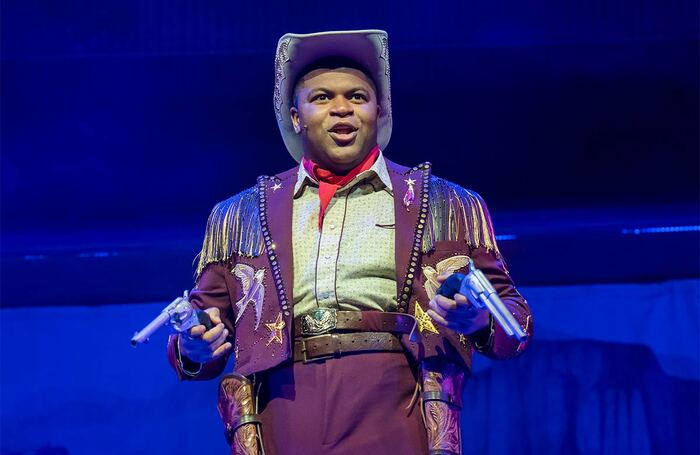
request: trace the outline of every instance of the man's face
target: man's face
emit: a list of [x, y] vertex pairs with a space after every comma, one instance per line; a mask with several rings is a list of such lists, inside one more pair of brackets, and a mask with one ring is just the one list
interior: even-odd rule
[[304, 149], [304, 156], [316, 162], [321, 167], [336, 173], [346, 173], [362, 161], [377, 142], [377, 121], [380, 111], [377, 101], [376, 90], [372, 81], [362, 71], [351, 68], [338, 68], [334, 69], [316, 69], [305, 75], [298, 83], [295, 91], [296, 97], [296, 106], [291, 108], [290, 112], [295, 131], [301, 135]]

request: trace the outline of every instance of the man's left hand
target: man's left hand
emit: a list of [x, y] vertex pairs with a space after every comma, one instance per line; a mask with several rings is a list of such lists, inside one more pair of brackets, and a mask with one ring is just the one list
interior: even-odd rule
[[[468, 335], [473, 333], [488, 326], [490, 322], [489, 314], [489, 310], [475, 308], [463, 294], [456, 293], [453, 300], [438, 294], [429, 303], [428, 315], [436, 322], [446, 327], [454, 330], [460, 333]], [[437, 277], [439, 283], [442, 284], [452, 273], [445, 273]]]

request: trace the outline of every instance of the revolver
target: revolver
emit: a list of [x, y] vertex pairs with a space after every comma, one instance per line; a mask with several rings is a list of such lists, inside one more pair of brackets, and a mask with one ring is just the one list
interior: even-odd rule
[[526, 341], [528, 336], [514, 317], [507, 308], [498, 295], [495, 289], [483, 273], [483, 272], [475, 267], [473, 260], [470, 259], [468, 264], [469, 272], [467, 275], [456, 273], [453, 274], [443, 282], [437, 292], [439, 294], [452, 299], [456, 293], [460, 293], [466, 296], [475, 307], [481, 309], [486, 308], [492, 315], [508, 336], [514, 337], [520, 342]]
[[178, 297], [163, 309], [161, 313], [141, 330], [135, 333], [131, 340], [131, 345], [135, 347], [140, 344], [147, 342], [151, 335], [164, 325], [170, 326], [173, 331], [182, 333], [196, 325], [203, 324], [209, 331], [213, 325], [208, 313], [199, 310], [192, 306], [188, 299], [188, 292], [185, 291], [182, 297]]

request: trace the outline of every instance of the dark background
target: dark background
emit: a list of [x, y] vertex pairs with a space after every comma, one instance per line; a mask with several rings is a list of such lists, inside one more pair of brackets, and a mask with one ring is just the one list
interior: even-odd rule
[[59, 2], [3, 1], [3, 106], [2, 126], [3, 228], [10, 230], [36, 229], [57, 230], [199, 224], [214, 203], [250, 185], [257, 175], [279, 172], [293, 166], [277, 131], [272, 105], [273, 63], [276, 40], [285, 32], [309, 32], [321, 29], [384, 28], [389, 32], [395, 124], [387, 155], [407, 165], [432, 160], [437, 174], [483, 193], [493, 211], [635, 206], [698, 202], [698, 76], [697, 3], [692, 1], [458, 2], [442, 4], [354, 2], [347, 15], [340, 3], [263, 4], [230, 2], [74, 1]]
[[[481, 193], [489, 204], [514, 274], [525, 284], [638, 281], [698, 276], [699, 175], [698, 132], [698, 5], [692, 1], [530, 1], [446, 2], [262, 3], [171, 1], [65, 1], [61, 3], [5, 0], [2, 17], [2, 255], [4, 280], [2, 305], [62, 304], [67, 300], [85, 305], [158, 299], [190, 284], [192, 259], [198, 250], [209, 209], [217, 202], [253, 184], [257, 175], [278, 173], [295, 165], [283, 146], [272, 109], [273, 65], [276, 42], [283, 33], [356, 28], [384, 28], [390, 36], [394, 130], [386, 155], [408, 166], [431, 160], [436, 174]], [[646, 234], [631, 239], [622, 232], [683, 225], [672, 237]], [[602, 246], [613, 258], [601, 262], [587, 253]], [[41, 272], [46, 278], [43, 287], [30, 286], [26, 278]], [[662, 252], [654, 268], [645, 259], [649, 249]], [[79, 280], [69, 292], [61, 283]], [[629, 257], [626, 268], [619, 267], [620, 256]]]

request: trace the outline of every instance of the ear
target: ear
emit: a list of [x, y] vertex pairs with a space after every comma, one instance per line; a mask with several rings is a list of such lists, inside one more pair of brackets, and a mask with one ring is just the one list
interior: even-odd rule
[[300, 121], [298, 109], [295, 107], [291, 107], [290, 110], [290, 117], [293, 125], [294, 131], [298, 134], [302, 133], [301, 132], [301, 121]]
[[380, 104], [378, 102], [377, 105], [377, 118], [381, 117], [382, 113], [382, 109]]

